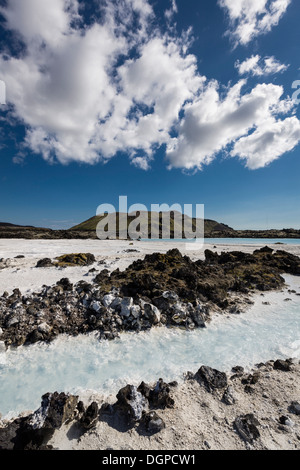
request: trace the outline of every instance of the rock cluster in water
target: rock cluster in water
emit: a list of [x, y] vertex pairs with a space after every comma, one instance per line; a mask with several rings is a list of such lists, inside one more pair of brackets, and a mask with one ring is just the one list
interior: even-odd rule
[[[97, 275], [92, 283], [81, 281], [73, 285], [68, 278], [63, 278], [53, 286], [44, 286], [39, 293], [24, 295], [16, 288], [10, 296], [6, 291], [0, 298], [0, 342], [6, 346], [17, 346], [52, 340], [60, 334], [75, 335], [98, 331], [101, 339], [114, 339], [121, 331], [140, 331], [163, 325], [191, 329], [205, 327], [210, 318], [210, 313], [217, 309], [238, 313], [242, 299], [249, 303], [248, 294], [257, 290], [264, 291], [281, 288], [284, 284], [282, 273], [300, 275], [300, 261], [298, 257], [282, 251], [273, 252], [267, 247], [250, 254], [235, 252], [219, 254], [206, 250], [206, 260], [193, 262], [188, 256], [183, 256], [177, 249], [171, 250], [165, 254], [154, 253], [134, 262], [123, 273], [118, 269], [110, 274], [106, 269]], [[95, 258], [90, 254], [61, 256], [59, 262], [91, 265]], [[46, 266], [51, 260], [46, 259], [37, 264]], [[231, 293], [237, 294], [233, 299]]]

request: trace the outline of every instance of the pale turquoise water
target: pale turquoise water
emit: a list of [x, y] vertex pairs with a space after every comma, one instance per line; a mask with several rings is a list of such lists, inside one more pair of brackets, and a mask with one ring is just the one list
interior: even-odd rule
[[[146, 333], [134, 334], [123, 334], [120, 339], [110, 342], [99, 342], [95, 335], [72, 338], [61, 337], [49, 345], [37, 344], [8, 351], [0, 356], [0, 412], [4, 417], [11, 413], [15, 415], [25, 410], [36, 410], [40, 405], [41, 397], [44, 393], [58, 391], [77, 393], [84, 390], [92, 390], [106, 394], [116, 393], [120, 388], [128, 383], [138, 386], [141, 381], [154, 382], [160, 378], [168, 381], [181, 379], [183, 374], [189, 370], [195, 373], [203, 364], [228, 372], [237, 364], [250, 369], [257, 363], [279, 358], [294, 357], [300, 359], [300, 296], [288, 293], [287, 289], [282, 293], [267, 293], [263, 296], [258, 295], [254, 306], [241, 315], [219, 316], [207, 328], [190, 332], [174, 329], [157, 328]], [[300, 277], [285, 276], [291, 288], [300, 293]], [[283, 300], [291, 297], [289, 303]], [[263, 306], [262, 302], [271, 302]]]
[[[204, 238], [204, 243], [209, 245], [213, 244], [214, 245], [262, 245], [277, 244], [280, 248], [280, 244], [291, 245], [300, 245], [300, 239], [279, 239], [247, 238]], [[196, 240], [176, 239], [177, 240], [162, 239], [148, 240], [146, 239], [141, 241], [156, 242], [167, 242], [172, 243], [176, 242], [181, 243], [196, 243]]]
[[278, 244], [280, 243], [288, 245], [300, 245], [300, 239], [254, 239], [240, 238], [234, 239], [230, 238], [222, 239], [217, 238], [215, 239], [208, 239], [208, 238], [204, 240], [206, 244], [220, 244], [243, 245], [261, 245]]

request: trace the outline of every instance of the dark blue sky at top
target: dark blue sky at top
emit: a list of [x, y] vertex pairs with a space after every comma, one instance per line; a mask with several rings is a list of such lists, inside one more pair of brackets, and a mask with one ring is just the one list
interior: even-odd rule
[[[10, 126], [5, 120], [5, 112], [0, 108], [0, 221], [56, 228], [67, 228], [95, 215], [98, 204], [109, 203], [118, 208], [118, 196], [127, 195], [129, 204], [139, 203], [144, 204], [150, 209], [152, 204], [205, 204], [205, 217], [225, 223], [236, 228], [276, 228], [291, 227], [300, 228], [300, 145], [263, 169], [249, 170], [236, 158], [228, 158], [222, 151], [213, 162], [195, 174], [189, 174], [178, 169], [167, 170], [164, 148], [159, 149], [147, 172], [132, 166], [125, 154], [118, 154], [107, 163], [92, 165], [73, 163], [66, 165], [59, 163], [50, 164], [37, 155], [29, 153], [23, 162], [14, 164], [13, 159], [18, 153], [25, 131], [22, 125]], [[242, 61], [255, 53], [263, 57], [273, 55], [282, 63], [291, 65], [285, 73], [274, 76], [249, 78], [245, 90], [250, 89], [258, 83], [275, 83], [284, 87], [285, 96], [292, 95], [292, 82], [300, 79], [299, 34], [300, 4], [295, 0], [279, 23], [269, 34], [259, 36], [247, 46], [239, 46], [234, 49], [228, 37], [223, 37], [228, 25], [224, 12], [218, 6], [216, 0], [177, 0], [178, 12], [176, 19], [178, 32], [192, 25], [194, 38], [190, 51], [197, 56], [199, 72], [209, 79], [215, 79], [225, 86], [236, 83], [240, 78], [234, 65], [238, 59]], [[158, 19], [171, 4], [167, 0], [153, 2]], [[94, 13], [89, 1], [85, 12], [87, 21]], [[1, 38], [2, 48], [9, 39], [3, 30]], [[299, 108], [296, 115], [300, 117]]]

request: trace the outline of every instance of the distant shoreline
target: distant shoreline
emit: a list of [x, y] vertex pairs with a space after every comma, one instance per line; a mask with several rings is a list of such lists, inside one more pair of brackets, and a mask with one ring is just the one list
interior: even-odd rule
[[[72, 240], [98, 240], [96, 234], [76, 233], [54, 233], [50, 234], [46, 233], [31, 234], [27, 233], [0, 233], [0, 239], [17, 239], [21, 240], [25, 239], [32, 240], [61, 240], [65, 239]], [[286, 237], [278, 236], [216, 236], [205, 236], [204, 240], [218, 240], [222, 241], [235, 240], [246, 240], [244, 241], [264, 240], [268, 243], [275, 243], [280, 244], [285, 242], [283, 241], [298, 241], [300, 244], [300, 234], [297, 236]], [[174, 238], [166, 239], [161, 238], [159, 239], [152, 239], [132, 240], [131, 238], [125, 239], [118, 239], [108, 238], [107, 241], [120, 241], [137, 242], [141, 241], [146, 242], [175, 242], [173, 243], [188, 241], [190, 240], [183, 238], [181, 239], [172, 239]]]
[[[98, 238], [95, 230], [88, 231], [82, 230], [72, 231], [74, 230], [55, 230], [43, 228], [25, 227], [18, 227], [0, 226], [0, 239], [94, 239], [94, 240]], [[205, 239], [247, 239], [290, 240], [300, 240], [300, 230], [272, 230], [270, 231], [245, 231], [223, 232], [216, 231], [209, 233], [205, 233]], [[151, 235], [147, 238], [144, 234], [141, 238], [143, 240], [151, 240]], [[151, 241], [162, 241], [167, 240], [162, 238], [156, 238]], [[172, 233], [169, 240], [175, 242], [179, 239], [174, 239]], [[134, 241], [130, 237], [127, 241]], [[108, 238], [108, 240], [114, 240], [114, 238]], [[183, 235], [182, 240], [186, 239]]]
[[[0, 222], [0, 239], [6, 238], [11, 239], [19, 238], [22, 239], [98, 239], [97, 228], [99, 224], [103, 222], [104, 215], [92, 217], [78, 225], [72, 227], [68, 229], [54, 229], [42, 227], [24, 226], [8, 223]], [[285, 240], [296, 239], [300, 240], [300, 229], [290, 228], [252, 230], [254, 229], [237, 230], [225, 224], [214, 220], [206, 219], [202, 220], [204, 230], [200, 236], [204, 233], [205, 239], [256, 239]], [[164, 226], [163, 214], [157, 214], [159, 220], [152, 220], [152, 212], [148, 213], [142, 213], [138, 216], [139, 228], [135, 230], [135, 236], [143, 240], [160, 241], [166, 240], [165, 233], [170, 234], [170, 241], [176, 242], [181, 236], [181, 240], [189, 240], [184, 229], [186, 220], [175, 218], [174, 212], [166, 215], [169, 216], [169, 225]], [[107, 224], [103, 233], [110, 240], [125, 240], [121, 235], [120, 220], [120, 213], [117, 212], [114, 219], [107, 218]], [[129, 235], [131, 222], [137, 223], [137, 217], [127, 213], [128, 241], [134, 241]], [[192, 228], [192, 236], [200, 231], [197, 228], [197, 219], [190, 217], [189, 222]]]

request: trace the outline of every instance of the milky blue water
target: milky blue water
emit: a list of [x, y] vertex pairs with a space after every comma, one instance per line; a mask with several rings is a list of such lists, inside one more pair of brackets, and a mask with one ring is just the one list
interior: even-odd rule
[[[280, 245], [300, 245], [300, 239], [281, 239], [259, 238], [204, 238], [204, 243], [208, 245], [214, 244], [212, 245], [263, 245], [278, 244], [280, 249]], [[141, 241], [156, 242], [168, 242], [173, 243], [171, 242], [188, 243], [196, 243], [196, 240], [176, 239], [177, 240], [161, 239], [162, 240], [157, 239], [153, 240], [143, 240]]]
[[[23, 411], [37, 409], [40, 405], [41, 397], [44, 393], [57, 391], [62, 392], [79, 393], [89, 390], [107, 394], [116, 393], [120, 388], [128, 383], [138, 386], [141, 381], [154, 382], [160, 378], [167, 381], [176, 380], [180, 381], [184, 373], [190, 370], [194, 373], [204, 364], [228, 373], [235, 364], [249, 369], [257, 363], [279, 358], [295, 357], [300, 359], [300, 296], [288, 293], [287, 288], [283, 293], [279, 292], [255, 296], [255, 304], [246, 312], [240, 315], [224, 315], [216, 317], [207, 328], [189, 332], [176, 329], [157, 328], [145, 333], [134, 334], [122, 334], [120, 338], [111, 342], [99, 342], [97, 335], [81, 336], [75, 338], [61, 337], [49, 345], [37, 344], [8, 351], [0, 355], [0, 413], [4, 416], [14, 416]], [[300, 277], [285, 276], [291, 288], [300, 294]], [[262, 305], [268, 301], [271, 305]]]
[[235, 239], [229, 238], [219, 239], [221, 238], [210, 239], [209, 238], [205, 239], [205, 244], [219, 244], [242, 245], [264, 245], [275, 244], [296, 245], [300, 245], [300, 239], [259, 239], [239, 238]]

